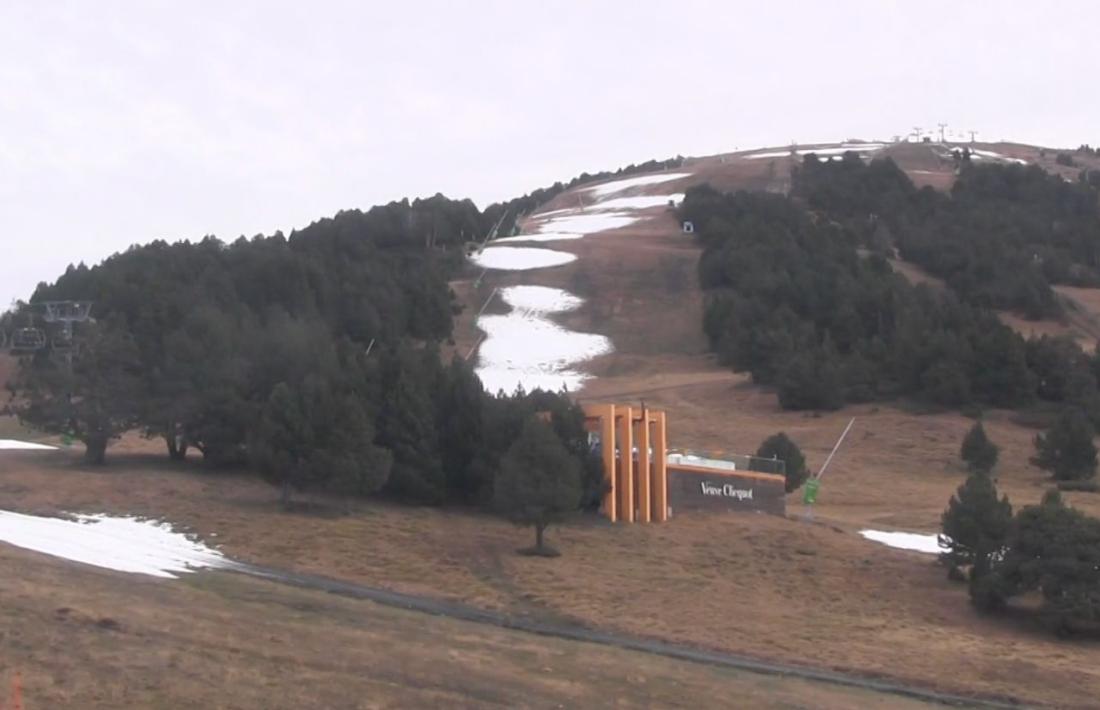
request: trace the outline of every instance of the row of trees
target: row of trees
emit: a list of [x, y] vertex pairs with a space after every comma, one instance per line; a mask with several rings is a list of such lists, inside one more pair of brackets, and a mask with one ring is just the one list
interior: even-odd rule
[[699, 266], [701, 284], [708, 294], [703, 327], [720, 360], [738, 370], [748, 370], [758, 383], [776, 386], [781, 405], [790, 409], [829, 409], [849, 403], [910, 394], [953, 407], [978, 402], [1014, 407], [1034, 399], [1038, 380], [1029, 367], [1025, 342], [990, 313], [923, 286], [912, 286], [894, 273], [888, 261], [876, 254], [864, 259], [857, 251], [858, 236], [842, 225], [816, 218], [792, 199], [776, 195], [744, 193], [722, 194], [707, 186], [690, 189], [681, 208], [684, 218], [695, 222], [704, 249]]
[[[960, 453], [971, 472], [966, 481], [960, 486], [943, 514], [941, 544], [946, 550], [941, 557], [954, 579], [964, 577], [961, 570], [967, 568], [971, 600], [978, 608], [989, 611], [1003, 610], [1011, 598], [1038, 591], [1043, 601], [1041, 613], [1050, 626], [1059, 632], [1100, 631], [1100, 521], [1066, 506], [1057, 490], [1047, 492], [1040, 505], [1022, 507], [1015, 515], [1007, 496], [999, 496], [991, 473], [997, 459], [997, 447], [988, 439], [980, 422], [967, 433]], [[1046, 434], [1036, 437], [1037, 456], [1032, 461], [1051, 472], [1056, 480], [1095, 476], [1097, 452], [1092, 443], [1093, 432], [1086, 416], [1067, 413]]]
[[815, 211], [851, 227], [866, 246], [891, 256], [896, 248], [902, 257], [946, 281], [964, 301], [975, 305], [1019, 311], [1034, 319], [1058, 314], [1060, 308], [1050, 285], [1100, 286], [1100, 215], [1097, 186], [1087, 180], [1068, 182], [1033, 165], [960, 162], [959, 174], [949, 196], [927, 187], [917, 190], [892, 159], [877, 159], [866, 164], [854, 152], [839, 160], [822, 161], [810, 155], [794, 173], [793, 193]]
[[[906, 395], [953, 408], [981, 404], [1013, 408], [1042, 401], [1079, 408], [1100, 425], [1100, 356], [1086, 353], [1070, 338], [1045, 336], [1026, 340], [999, 321], [993, 311], [924, 285], [912, 285], [896, 274], [882, 254], [861, 252], [862, 237], [858, 229], [804, 209], [799, 201], [782, 196], [750, 193], [722, 194], [707, 186], [690, 189], [681, 208], [684, 218], [695, 222], [703, 249], [698, 271], [707, 296], [703, 328], [723, 364], [751, 372], [755, 381], [776, 387], [781, 405], [790, 409], [829, 409], [843, 404]], [[859, 169], [893, 175], [901, 186], [908, 183], [890, 163], [876, 162]], [[886, 178], [868, 183], [882, 185]]]
[[73, 266], [53, 284], [41, 284], [30, 301], [10, 317], [17, 325], [48, 300], [93, 300], [95, 320], [77, 325], [72, 349], [47, 348], [23, 357], [12, 387], [14, 411], [28, 424], [47, 431], [70, 434], [85, 443], [88, 461], [103, 463], [109, 441], [134, 428], [165, 441], [168, 455], [181, 460], [194, 448], [211, 468], [249, 464], [280, 488], [286, 505], [295, 490], [321, 490], [351, 496], [378, 493], [409, 502], [492, 504], [497, 473], [528, 422], [538, 415], [577, 475], [577, 494], [568, 509], [598, 504], [603, 485], [599, 461], [589, 454], [582, 411], [564, 395], [539, 392], [490, 395], [464, 359], [443, 364], [439, 345], [450, 336], [456, 305], [446, 283], [463, 260], [461, 244], [488, 221], [470, 202], [437, 198], [395, 203], [364, 212], [346, 211], [293, 234], [223, 243], [210, 237], [198, 243], [154, 243], [118, 254], [93, 267]]

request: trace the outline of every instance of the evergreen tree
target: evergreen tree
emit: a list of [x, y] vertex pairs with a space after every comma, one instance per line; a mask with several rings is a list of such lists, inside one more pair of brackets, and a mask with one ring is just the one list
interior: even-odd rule
[[258, 423], [249, 441], [249, 450], [254, 464], [265, 477], [280, 486], [282, 506], [289, 509], [292, 491], [326, 487], [335, 492], [353, 495], [366, 495], [376, 491], [386, 482], [390, 468], [390, 453], [372, 444], [372, 426], [353, 395], [335, 393], [331, 385], [318, 375], [309, 375], [297, 389], [283, 382], [276, 385], [263, 409]]
[[1037, 435], [1035, 439], [1036, 455], [1030, 460], [1033, 464], [1052, 473], [1054, 479], [1062, 481], [1087, 479], [1094, 476], [1097, 468], [1097, 451], [1093, 443], [1095, 432], [1091, 423], [1081, 410], [1072, 407], [1064, 409], [1047, 433]]
[[757, 457], [769, 459], [774, 458], [784, 461], [786, 474], [786, 490], [789, 494], [801, 486], [809, 476], [809, 471], [806, 466], [804, 456], [799, 448], [783, 431], [767, 438], [760, 446], [756, 453]]
[[1095, 632], [1100, 624], [1100, 520], [1087, 516], [1065, 505], [1058, 491], [1050, 491], [1039, 506], [1026, 506], [1016, 516], [1008, 540], [1008, 548], [1002, 561], [997, 563], [987, 585], [987, 595], [975, 601], [986, 608], [996, 608], [1003, 605], [1008, 598], [1037, 590], [1041, 593], [1043, 602], [1041, 611], [1051, 628], [1061, 633], [1083, 630]]
[[979, 420], [973, 425], [964, 438], [959, 455], [966, 463], [970, 471], [988, 473], [992, 470], [998, 459], [999, 449], [987, 436], [982, 424]]
[[384, 491], [398, 498], [421, 503], [438, 504], [445, 499], [446, 485], [442, 464], [439, 455], [439, 444], [432, 399], [424, 387], [424, 380], [414, 371], [415, 363], [422, 361], [412, 357], [407, 349], [403, 348], [392, 355], [384, 377], [388, 387], [379, 410], [377, 443], [391, 451], [393, 456], [393, 467]]
[[548, 525], [563, 520], [567, 514], [577, 510], [582, 496], [580, 465], [564, 446], [551, 427], [533, 416], [524, 425], [522, 432], [503, 457], [494, 485], [494, 502], [499, 511], [518, 525], [535, 527], [536, 543], [528, 552], [539, 555], [552, 556], [558, 553], [544, 544], [544, 531]]
[[33, 427], [55, 434], [68, 434], [85, 444], [85, 461], [97, 465], [105, 464], [108, 443], [137, 424], [141, 405], [142, 382], [139, 354], [132, 338], [116, 320], [82, 324], [74, 338], [70, 370], [66, 354], [48, 350], [25, 359], [18, 373], [14, 389], [21, 395], [13, 408], [21, 421]]
[[952, 571], [964, 566], [971, 566], [970, 578], [972, 590], [976, 589], [979, 579], [989, 573], [993, 560], [1003, 553], [1012, 518], [1012, 508], [1006, 496], [999, 499], [994, 482], [985, 470], [975, 469], [956, 491], [942, 517], [942, 534], [939, 539], [940, 545], [948, 550], [941, 555], [942, 560]]

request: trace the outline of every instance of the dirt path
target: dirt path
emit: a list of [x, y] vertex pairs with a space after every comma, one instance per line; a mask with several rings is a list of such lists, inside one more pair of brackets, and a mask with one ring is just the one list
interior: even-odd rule
[[385, 589], [346, 582], [325, 577], [251, 565], [241, 565], [232, 571], [296, 587], [361, 599], [388, 606], [539, 635], [612, 647], [756, 673], [795, 678], [873, 691], [956, 707], [1018, 708], [1021, 704], [1009, 698], [964, 697], [895, 683], [885, 680], [837, 672], [831, 670], [762, 661], [746, 656], [720, 652], [611, 632], [534, 616], [519, 617], [426, 596], [401, 593]]

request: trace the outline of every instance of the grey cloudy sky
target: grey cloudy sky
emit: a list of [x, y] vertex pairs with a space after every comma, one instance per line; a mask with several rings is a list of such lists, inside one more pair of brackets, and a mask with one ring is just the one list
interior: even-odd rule
[[1096, 91], [1100, 4], [1093, 2], [715, 2], [624, 0], [560, 2], [147, 2], [0, 0], [0, 309], [76, 261], [94, 262], [135, 242], [215, 235], [226, 239], [299, 227], [338, 210], [434, 193], [471, 197], [482, 206], [576, 174], [658, 157], [851, 137], [884, 138], [944, 120], [957, 129], [977, 129], [981, 140], [1009, 139], [1055, 146], [1100, 143], [1100, 92]]

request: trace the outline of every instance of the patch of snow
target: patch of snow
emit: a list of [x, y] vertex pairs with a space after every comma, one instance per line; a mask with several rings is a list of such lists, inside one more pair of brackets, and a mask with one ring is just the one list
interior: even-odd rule
[[590, 234], [619, 228], [631, 225], [639, 220], [637, 216], [619, 211], [585, 213], [584, 212], [556, 217], [543, 223], [538, 227], [539, 233], [558, 232]]
[[78, 515], [75, 520], [34, 516], [0, 510], [0, 540], [18, 547], [73, 561], [113, 570], [164, 578], [176, 578], [176, 574], [192, 572], [204, 568], [228, 568], [235, 564], [218, 551], [175, 531], [166, 523], [129, 517], [114, 517], [103, 515]]
[[0, 439], [0, 450], [53, 450], [58, 448], [54, 446], [30, 442], [26, 442], [8, 439]]
[[970, 148], [971, 157], [984, 158], [1026, 165], [1027, 161], [1021, 159], [1009, 157], [993, 151]]
[[525, 234], [494, 240], [490, 243], [497, 244], [523, 242], [545, 242], [581, 239], [584, 235], [580, 233], [552, 232], [547, 233]]
[[550, 267], [566, 264], [575, 260], [576, 256], [572, 254], [548, 249], [516, 247], [488, 247], [470, 256], [472, 261], [483, 268], [506, 270], [524, 270]]
[[[859, 143], [857, 144], [843, 144], [838, 147], [825, 146], [814, 148], [799, 148], [794, 151], [797, 155], [804, 156], [812, 153], [820, 156], [837, 155], [842, 155], [847, 152], [874, 152], [886, 147], [881, 143]], [[788, 150], [760, 152], [742, 156], [747, 159], [777, 158], [791, 156], [792, 150]]]
[[586, 210], [639, 210], [657, 207], [667, 207], [670, 201], [678, 205], [684, 198], [684, 193], [675, 193], [667, 195], [644, 195], [620, 197], [600, 201], [586, 208]]
[[520, 385], [528, 392], [536, 388], [553, 391], [564, 389], [575, 390], [590, 376], [573, 369], [576, 363], [610, 352], [612, 348], [610, 341], [602, 335], [569, 331], [550, 320], [546, 315], [574, 310], [583, 304], [583, 300], [561, 289], [538, 286], [515, 286], [500, 290], [501, 297], [513, 310], [505, 315], [482, 315], [478, 320], [478, 327], [487, 334], [478, 351], [479, 363], [476, 372], [489, 392], [513, 392]]
[[634, 188], [657, 184], [689, 177], [692, 173], [659, 173], [623, 179], [588, 187], [582, 189], [598, 198], [603, 197]]
[[920, 534], [901, 532], [894, 532], [874, 530], [861, 530], [860, 535], [867, 539], [899, 549], [910, 550], [931, 554], [938, 554], [944, 551], [939, 545], [938, 534]]

